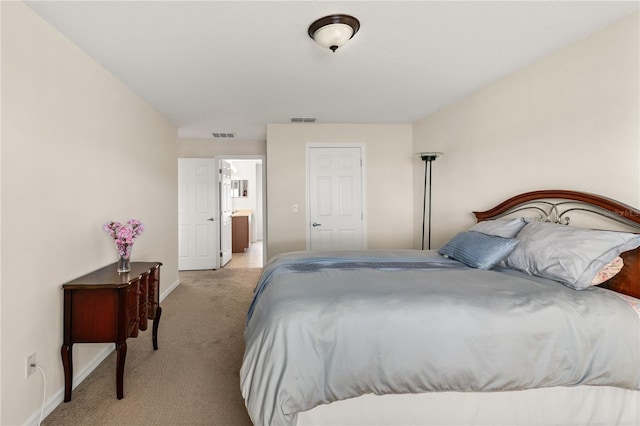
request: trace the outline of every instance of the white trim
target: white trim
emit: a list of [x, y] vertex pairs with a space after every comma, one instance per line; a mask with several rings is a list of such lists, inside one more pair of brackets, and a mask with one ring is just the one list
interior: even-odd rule
[[[88, 377], [115, 349], [114, 343], [106, 343], [103, 348], [82, 370], [75, 374], [72, 380], [72, 390], [74, 389]], [[64, 400], [64, 383], [45, 403], [43, 418], [44, 419], [56, 409]], [[27, 419], [24, 424], [28, 426], [37, 426], [40, 418], [40, 409], [39, 409]], [[177, 280], [160, 294], [159, 300], [162, 301], [181, 283]]]
[[180, 283], [179, 279], [178, 279], [171, 285], [162, 292], [161, 293], [159, 299], [160, 303], [161, 302], [173, 291], [177, 288]]
[[[91, 360], [89, 364], [73, 377], [72, 384], [72, 390], [76, 388], [80, 383], [88, 377], [91, 372], [115, 350], [115, 346], [113, 343], [104, 345], [106, 346]], [[49, 398], [45, 404], [43, 415], [43, 420], [59, 405], [64, 401], [64, 385]], [[25, 421], [25, 425], [38, 425], [40, 414], [40, 409], [39, 409]]]
[[363, 249], [368, 249], [368, 243], [367, 207], [366, 188], [366, 145], [363, 143], [305, 143], [305, 186], [306, 218], [306, 250], [310, 250], [310, 202], [309, 198], [310, 170], [309, 156], [311, 148], [359, 148], [361, 155], [361, 190], [362, 212], [363, 216], [362, 221], [362, 237]]

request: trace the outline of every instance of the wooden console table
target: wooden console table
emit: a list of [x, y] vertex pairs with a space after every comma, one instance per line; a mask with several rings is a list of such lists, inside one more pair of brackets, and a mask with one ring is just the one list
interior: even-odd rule
[[65, 391], [64, 402], [71, 401], [73, 371], [72, 358], [72, 347], [74, 343], [115, 343], [117, 354], [116, 383], [118, 400], [123, 398], [123, 375], [127, 349], [126, 338], [137, 337], [139, 330], [147, 330], [147, 319], [153, 319], [152, 338], [153, 348], [157, 351], [157, 331], [162, 310], [159, 303], [160, 262], [132, 262], [130, 273], [117, 273], [117, 264], [111, 264], [63, 285], [64, 295], [64, 339], [61, 352], [65, 378]]

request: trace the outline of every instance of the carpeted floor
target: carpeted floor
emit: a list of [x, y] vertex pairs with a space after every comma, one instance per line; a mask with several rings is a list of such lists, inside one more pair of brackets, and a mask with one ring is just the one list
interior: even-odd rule
[[48, 426], [64, 425], [251, 425], [240, 393], [239, 374], [244, 349], [243, 334], [245, 314], [255, 285], [262, 270], [257, 267], [211, 271], [180, 271], [181, 284], [161, 303], [163, 311], [159, 327], [159, 350], [154, 352], [151, 342], [150, 329], [127, 341], [128, 348], [124, 377], [124, 398], [117, 401], [115, 389], [115, 352], [105, 359], [92, 374], [73, 391], [71, 402], [61, 404], [41, 423]]

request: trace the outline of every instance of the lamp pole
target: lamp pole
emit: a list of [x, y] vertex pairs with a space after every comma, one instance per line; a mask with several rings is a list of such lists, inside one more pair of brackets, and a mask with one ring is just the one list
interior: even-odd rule
[[[428, 250], [431, 250], [431, 228], [432, 206], [431, 198], [432, 190], [432, 162], [438, 157], [443, 154], [439, 152], [424, 152], [418, 154], [425, 163], [424, 184], [423, 207], [422, 241], [421, 249], [424, 250], [426, 210], [427, 196], [429, 200], [428, 221]], [[428, 181], [428, 187], [426, 186]]]

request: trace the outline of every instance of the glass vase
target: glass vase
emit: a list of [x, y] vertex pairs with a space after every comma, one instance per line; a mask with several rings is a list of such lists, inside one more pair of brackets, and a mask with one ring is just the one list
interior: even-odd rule
[[117, 271], [118, 273], [122, 273], [129, 272], [130, 270], [130, 257], [125, 257], [121, 255], [120, 255], [118, 260], [117, 267]]

